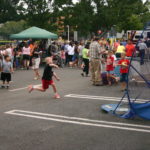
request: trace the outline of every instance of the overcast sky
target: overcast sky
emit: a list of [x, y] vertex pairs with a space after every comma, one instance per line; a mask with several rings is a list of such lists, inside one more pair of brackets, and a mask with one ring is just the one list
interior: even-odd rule
[[[78, 2], [80, 0], [73, 0], [74, 3]], [[143, 0], [144, 3], [146, 0]]]
[[74, 3], [78, 2], [80, 0], [73, 0]]

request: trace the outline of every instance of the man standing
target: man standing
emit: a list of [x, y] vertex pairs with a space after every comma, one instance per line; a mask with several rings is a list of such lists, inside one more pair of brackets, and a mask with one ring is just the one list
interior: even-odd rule
[[143, 65], [144, 63], [145, 53], [147, 49], [147, 45], [145, 44], [143, 40], [139, 42], [141, 43], [138, 44], [138, 46], [140, 57], [140, 64]]
[[101, 70], [101, 64], [100, 57], [102, 53], [102, 50], [99, 43], [98, 42], [99, 39], [97, 38], [96, 37], [90, 45], [90, 49], [89, 53], [90, 59], [91, 70], [92, 78], [93, 85], [98, 86], [102, 85], [101, 80], [101, 74], [100, 76]]

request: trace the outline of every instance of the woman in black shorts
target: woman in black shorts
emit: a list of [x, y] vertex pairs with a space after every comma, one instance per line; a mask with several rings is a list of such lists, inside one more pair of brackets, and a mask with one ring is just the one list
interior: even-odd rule
[[28, 71], [29, 67], [30, 55], [30, 48], [26, 42], [25, 45], [22, 50], [23, 55], [24, 69], [25, 67]]

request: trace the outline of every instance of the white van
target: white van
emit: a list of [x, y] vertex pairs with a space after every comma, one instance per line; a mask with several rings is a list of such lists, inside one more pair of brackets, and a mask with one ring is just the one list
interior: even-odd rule
[[150, 38], [150, 30], [145, 30], [144, 32], [141, 30], [128, 30], [127, 33], [127, 39], [133, 39], [134, 42], [135, 40], [135, 42], [139, 40], [140, 39]]

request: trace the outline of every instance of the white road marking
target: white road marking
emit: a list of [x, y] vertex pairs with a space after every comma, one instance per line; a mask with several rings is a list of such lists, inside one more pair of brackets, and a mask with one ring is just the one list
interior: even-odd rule
[[65, 97], [72, 98], [83, 99], [87, 100], [85, 99], [91, 99], [98, 100], [103, 101], [101, 100], [112, 101], [117, 101], [117, 102], [121, 100], [122, 99], [118, 97], [114, 98], [108, 97], [99, 96], [85, 95], [71, 94], [67, 95], [65, 95]]
[[[28, 86], [26, 87], [20, 88], [9, 90], [10, 92], [14, 92], [24, 90], [28, 88]], [[41, 84], [37, 84], [39, 85], [32, 85], [35, 86], [41, 86]]]
[[81, 125], [97, 127], [101, 127], [108, 128], [124, 130], [140, 132], [143, 132], [150, 133], [150, 126], [135, 124], [120, 123], [116, 122], [111, 122], [100, 120], [92, 120], [87, 118], [83, 118], [73, 117], [59, 115], [43, 113], [34, 112], [30, 111], [18, 110], [12, 110], [4, 113], [7, 114], [13, 115], [26, 117], [31, 118], [41, 119], [45, 120], [49, 120], [57, 122], [66, 123]]
[[120, 97], [108, 97], [104, 96], [106, 97], [102, 96], [98, 96], [90, 95], [86, 95], [72, 94], [67, 94], [69, 95], [65, 95], [65, 97], [80, 97], [87, 98], [87, 97], [95, 99], [94, 98], [96, 99], [105, 98], [109, 99], [107, 98], [112, 99], [119, 99], [120, 101]]
[[[100, 96], [86, 95], [72, 94], [67, 94], [69, 95], [65, 95], [64, 97], [73, 98], [82, 99], [86, 99], [84, 100], [89, 99], [91, 99], [103, 101], [114, 101], [119, 102], [121, 99], [121, 97], [108, 97]], [[150, 100], [143, 100], [137, 99], [137, 103], [143, 102], [147, 102]], [[127, 98], [124, 98], [124, 102], [127, 102], [128, 101]]]

